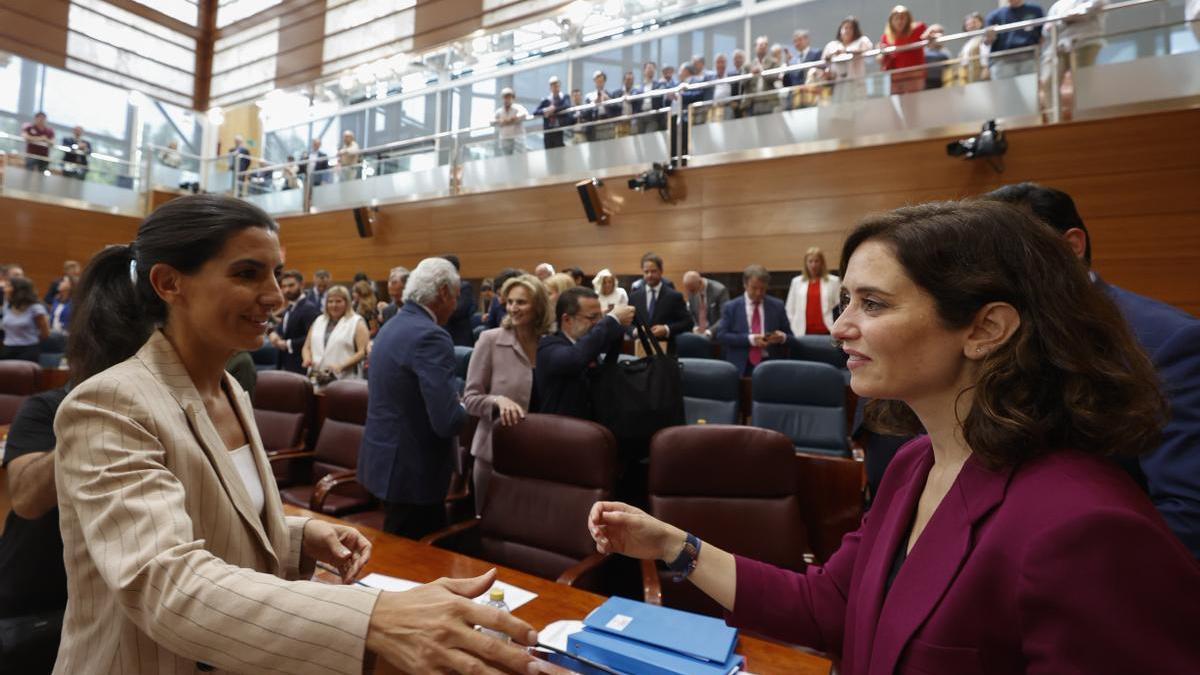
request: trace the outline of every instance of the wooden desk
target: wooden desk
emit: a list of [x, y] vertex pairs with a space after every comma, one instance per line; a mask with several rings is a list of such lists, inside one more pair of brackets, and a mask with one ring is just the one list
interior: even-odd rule
[[[420, 582], [429, 582], [441, 577], [466, 577], [479, 575], [496, 566], [499, 579], [539, 594], [535, 600], [515, 611], [515, 615], [540, 630], [553, 621], [564, 619], [581, 619], [604, 601], [604, 597], [489, 563], [362, 526], [355, 526], [373, 543], [372, 556], [365, 570]], [[784, 644], [742, 635], [737, 652], [746, 657], [746, 670], [759, 675], [786, 674], [793, 675], [829, 675], [831, 664], [827, 659]], [[335, 522], [344, 522], [319, 514], [286, 505], [284, 510], [290, 515], [303, 515]]]

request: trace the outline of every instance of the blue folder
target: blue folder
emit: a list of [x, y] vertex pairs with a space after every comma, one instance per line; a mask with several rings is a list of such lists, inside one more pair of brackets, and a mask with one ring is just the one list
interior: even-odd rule
[[723, 675], [737, 668], [744, 661], [733, 652], [737, 639], [737, 631], [718, 619], [620, 598], [613, 597], [593, 611], [584, 621], [585, 630], [568, 637], [569, 651], [621, 670], [639, 673], [658, 673], [664, 675], [676, 673], [709, 673]]
[[718, 663], [694, 658], [666, 649], [635, 641], [614, 636], [605, 632], [587, 628], [568, 636], [568, 652], [609, 667], [617, 671], [631, 675], [729, 675], [744, 666], [744, 657], [734, 654], [726, 662]]

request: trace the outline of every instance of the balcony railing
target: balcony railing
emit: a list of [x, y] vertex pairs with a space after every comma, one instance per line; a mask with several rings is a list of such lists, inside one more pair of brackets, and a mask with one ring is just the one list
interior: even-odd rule
[[[747, 74], [687, 82], [674, 87], [577, 105], [549, 120], [533, 116], [512, 124], [469, 127], [360, 149], [352, 156], [331, 149], [326, 156], [280, 163], [243, 155], [203, 158], [153, 146], [142, 147], [137, 162], [117, 162], [83, 181], [69, 178], [61, 157], [39, 173], [27, 170], [20, 137], [0, 136], [7, 158], [2, 190], [77, 200], [107, 210], [134, 213], [150, 201], [144, 196], [151, 188], [193, 189], [239, 195], [278, 216], [637, 173], [654, 161], [696, 166], [940, 135], [973, 133], [984, 120], [995, 119], [1008, 128], [1110, 114], [1132, 106], [1170, 106], [1200, 98], [1200, 28], [1178, 20], [1082, 39], [1065, 50], [1031, 47], [981, 55], [967, 50], [962, 58], [896, 70], [876, 70], [879, 56], [930, 46], [929, 42], [849, 54]], [[957, 55], [962, 45], [1001, 33], [1043, 27], [1043, 45], [1058, 45], [1062, 18], [1036, 20], [945, 36], [936, 41]], [[911, 73], [940, 75], [941, 87], [906, 94], [891, 94], [891, 82]], [[1105, 43], [1118, 37], [1152, 49], [1105, 51]], [[1106, 6], [1102, 11], [1115, 12], [1164, 0], [1131, 0]], [[1063, 101], [1059, 84], [1068, 70], [1073, 78], [1073, 96]], [[120, 195], [98, 192], [100, 184], [118, 191]]]

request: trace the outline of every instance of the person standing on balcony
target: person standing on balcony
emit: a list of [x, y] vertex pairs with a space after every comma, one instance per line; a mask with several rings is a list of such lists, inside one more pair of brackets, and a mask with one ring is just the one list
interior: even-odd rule
[[83, 138], [83, 129], [79, 126], [74, 126], [71, 136], [63, 139], [63, 145], [69, 149], [63, 155], [64, 175], [84, 181], [88, 172], [88, 157], [92, 151], [91, 143]]
[[833, 98], [834, 102], [849, 102], [861, 100], [866, 97], [866, 64], [862, 57], [863, 53], [872, 49], [874, 45], [862, 32], [858, 20], [853, 16], [847, 16], [839, 25], [836, 39], [828, 43], [822, 51], [822, 58], [828, 62], [832, 59], [848, 55], [852, 58], [829, 63], [826, 72], [826, 79], [837, 81], [834, 87]]
[[572, 124], [574, 116], [569, 113], [563, 114], [559, 112], [571, 107], [569, 98], [561, 89], [561, 84], [558, 76], [552, 76], [549, 80], [549, 93], [539, 104], [533, 114], [542, 117], [544, 131], [544, 149], [561, 148], [564, 144], [562, 131], [553, 131]]
[[47, 117], [45, 113], [40, 111], [35, 114], [33, 123], [26, 123], [22, 126], [21, 133], [26, 143], [25, 152], [25, 168], [30, 171], [42, 172], [47, 170], [49, 165], [48, 161], [50, 148], [53, 144], [55, 136], [54, 130], [47, 123]]
[[[959, 58], [960, 80], [963, 84], [989, 79], [989, 61], [991, 46], [988, 42], [986, 35], [977, 35], [968, 40], [961, 49]], [[977, 12], [973, 12], [964, 17], [963, 32], [978, 31], [984, 27], [984, 18]]]
[[[639, 93], [647, 93], [659, 88], [659, 82], [656, 78], [657, 64], [652, 61], [648, 61], [643, 64], [642, 77], [642, 83], [638, 89]], [[638, 125], [639, 133], [645, 133], [658, 131], [662, 129], [663, 125], [659, 115], [649, 115], [640, 119]], [[640, 100], [639, 112], [645, 112], [662, 108], [662, 97], [659, 96]]]
[[249, 149], [244, 144], [244, 137], [240, 134], [234, 136], [234, 146], [230, 152], [230, 158], [229, 169], [233, 174], [234, 196], [242, 196], [245, 192], [249, 177], [249, 170], [252, 160]]
[[[919, 48], [914, 48], [879, 55], [882, 70], [899, 70], [891, 75], [890, 91], [892, 95], [904, 94], [919, 91], [925, 89], [925, 72], [921, 70], [904, 70], [925, 64], [925, 51]], [[925, 23], [915, 21], [910, 11], [904, 5], [897, 5], [891, 10], [886, 27], [879, 44], [879, 48], [894, 47], [903, 47], [914, 44], [925, 38], [927, 27]]]
[[501, 90], [502, 106], [497, 109], [494, 116], [493, 124], [497, 129], [497, 154], [505, 156], [525, 152], [524, 136], [525, 132], [523, 123], [529, 116], [528, 111], [519, 104], [515, 103], [515, 91], [508, 86]]
[[341, 181], [359, 180], [362, 176], [361, 155], [360, 148], [356, 141], [354, 132], [350, 130], [344, 130], [342, 138], [342, 144], [338, 152], [338, 161], [340, 168]]
[[[996, 27], [1013, 23], [1043, 18], [1046, 12], [1038, 5], [1024, 2], [1024, 0], [1008, 0], [987, 14], [985, 22], [986, 27]], [[1040, 42], [1042, 34], [1042, 25], [1037, 25], [1015, 30], [995, 33], [990, 40], [991, 53], [1027, 48], [1036, 48]], [[993, 59], [991, 73], [994, 78], [1008, 78], [1033, 72], [1036, 64], [1034, 49], [1027, 49], [1019, 53], [1001, 56]]]
[[947, 77], [951, 68], [945, 65], [952, 59], [952, 55], [939, 40], [945, 35], [945, 28], [940, 24], [933, 24], [927, 29], [925, 39], [930, 41], [925, 50], [925, 59], [927, 64], [932, 64], [925, 71], [925, 88], [930, 89], [936, 89], [952, 82], [952, 78]]
[[[307, 180], [311, 180], [311, 185], [315, 187], [327, 182], [331, 182], [329, 178], [329, 166], [327, 154], [321, 150], [321, 140], [313, 137], [311, 145], [311, 150], [303, 155], [301, 162], [298, 166], [298, 173]], [[311, 175], [311, 179], [307, 178]]]

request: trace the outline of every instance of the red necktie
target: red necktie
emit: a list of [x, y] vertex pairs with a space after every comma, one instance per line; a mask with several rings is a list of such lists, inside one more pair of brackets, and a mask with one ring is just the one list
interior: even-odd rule
[[[759, 312], [760, 306], [759, 302], [753, 303], [752, 318], [750, 328], [750, 334], [755, 335], [762, 333], [762, 320]], [[750, 348], [749, 361], [752, 365], [758, 365], [763, 359], [762, 348], [756, 346]]]

